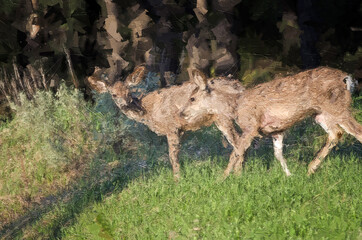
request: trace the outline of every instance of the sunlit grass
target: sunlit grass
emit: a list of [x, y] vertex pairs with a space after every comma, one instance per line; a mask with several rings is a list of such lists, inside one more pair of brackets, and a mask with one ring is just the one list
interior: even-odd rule
[[178, 183], [174, 183], [170, 170], [162, 168], [146, 179], [140, 178], [132, 182], [122, 191], [107, 198], [81, 214], [75, 225], [64, 230], [64, 239], [180, 239], [256, 239], [260, 238], [275, 239], [355, 239], [359, 235], [361, 210], [360, 201], [361, 191], [360, 160], [352, 154], [348, 156], [335, 155], [327, 159], [321, 171], [310, 177], [306, 177], [306, 170], [299, 162], [291, 161], [290, 166], [294, 176], [287, 178], [276, 161], [271, 162], [269, 169], [257, 158], [249, 159], [247, 166], [241, 176], [232, 176], [225, 180], [221, 179], [224, 163], [215, 158], [200, 162], [191, 160], [184, 163], [182, 180]]

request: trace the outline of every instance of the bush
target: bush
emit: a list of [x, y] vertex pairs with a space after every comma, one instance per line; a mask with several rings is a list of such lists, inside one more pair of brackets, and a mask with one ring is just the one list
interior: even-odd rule
[[[122, 143], [121, 139], [125, 136], [122, 122], [115, 120], [116, 109], [112, 109], [112, 105], [108, 105], [108, 110], [103, 112], [98, 109], [102, 106], [106, 110], [105, 102], [100, 101], [94, 107], [85, 101], [82, 93], [77, 90], [61, 85], [56, 94], [49, 91], [40, 91], [35, 95], [33, 100], [28, 100], [24, 94], [20, 96], [20, 105], [11, 105], [15, 113], [13, 120], [0, 126], [0, 200], [0, 213], [0, 222], [4, 223], [9, 219], [6, 215], [15, 213], [20, 214], [28, 204], [47, 196], [58, 192], [84, 173], [92, 168], [99, 170], [101, 165], [106, 165], [108, 160], [113, 162], [114, 158], [103, 158], [99, 157], [103, 152], [111, 153], [115, 156], [112, 143]], [[105, 96], [98, 96], [99, 100], [108, 98]], [[119, 151], [123, 150], [121, 145]]]
[[28, 101], [24, 95], [20, 96], [21, 106], [11, 105], [16, 112], [15, 117], [1, 133], [3, 141], [2, 149], [6, 154], [2, 156], [12, 160], [23, 158], [29, 160], [42, 160], [50, 167], [57, 167], [64, 166], [72, 162], [81, 161], [82, 158], [86, 158], [85, 154], [92, 153], [97, 144], [93, 137], [94, 131], [98, 130], [94, 122], [98, 120], [96, 115], [88, 111], [89, 106], [82, 98], [81, 94], [76, 90], [70, 90], [63, 85], [55, 95], [51, 92], [38, 92], [32, 101]]

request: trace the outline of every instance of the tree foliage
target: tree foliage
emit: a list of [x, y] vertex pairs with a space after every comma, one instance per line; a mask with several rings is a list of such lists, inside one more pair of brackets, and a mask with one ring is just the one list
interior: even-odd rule
[[[247, 83], [255, 80], [255, 76], [272, 76], [282, 68], [289, 69], [290, 67], [301, 68], [321, 64], [339, 67], [351, 72], [362, 68], [361, 57], [352, 58], [348, 56], [358, 56], [362, 40], [361, 28], [362, 24], [362, 4], [356, 0], [346, 2], [341, 0], [325, 1], [284, 0], [272, 1], [259, 0], [231, 1], [178, 1], [174, 0], [166, 1], [141, 0], [123, 1], [99, 0], [36, 0], [1, 0], [0, 19], [0, 62], [10, 75], [14, 71], [13, 66], [14, 61], [19, 67], [21, 77], [27, 75], [21, 71], [29, 65], [37, 66], [42, 65], [48, 85], [52, 80], [63, 79], [77, 86], [85, 87], [84, 78], [92, 73], [95, 66], [108, 69], [111, 81], [121, 77], [135, 65], [145, 62], [150, 69], [161, 74], [164, 85], [172, 84], [166, 76], [166, 72], [183, 73], [187, 67], [195, 67], [208, 71], [212, 74], [234, 74], [240, 70], [239, 77]], [[309, 64], [308, 54], [315, 55], [315, 63]], [[343, 62], [346, 58], [354, 60], [347, 63]], [[185, 81], [181, 74], [180, 81]]]

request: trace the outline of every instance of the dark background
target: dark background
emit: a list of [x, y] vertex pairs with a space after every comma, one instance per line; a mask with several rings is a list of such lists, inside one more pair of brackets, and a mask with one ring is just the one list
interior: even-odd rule
[[96, 66], [105, 69], [108, 74], [108, 81], [112, 82], [121, 79], [137, 65], [145, 63], [151, 71], [158, 73], [160, 77], [160, 87], [182, 82], [188, 80], [187, 67], [199, 68], [210, 76], [231, 74], [247, 84], [254, 84], [272, 79], [277, 74], [283, 74], [324, 65], [341, 69], [353, 75], [358, 79], [362, 78], [362, 2], [357, 0], [346, 1], [342, 0], [203, 0], [136, 0], [107, 2], [102, 0], [37, 0], [0, 0], [0, 60], [1, 98], [7, 96], [14, 101], [19, 91], [25, 91], [29, 98], [37, 89], [48, 88], [56, 88], [61, 79], [88, 93], [86, 77], [92, 74]]

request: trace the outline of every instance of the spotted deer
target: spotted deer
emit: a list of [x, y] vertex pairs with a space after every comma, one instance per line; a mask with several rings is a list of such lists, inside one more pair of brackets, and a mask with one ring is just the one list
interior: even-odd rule
[[[354, 136], [362, 144], [362, 127], [352, 116], [350, 107], [351, 103], [351, 93], [346, 89], [351, 89], [355, 82], [345, 73], [339, 70], [326, 67], [320, 67], [315, 69], [304, 71], [294, 75], [276, 79], [247, 89], [230, 101], [219, 101], [224, 97], [222, 92], [218, 91], [218, 87], [214, 87], [213, 82], [198, 71], [192, 71], [193, 81], [200, 87], [192, 93], [187, 104], [181, 114], [186, 120], [192, 122], [205, 116], [222, 115], [226, 107], [234, 109], [231, 117], [242, 130], [241, 137], [236, 139], [234, 150], [224, 174], [226, 177], [231, 171], [240, 172], [244, 158], [244, 153], [249, 147], [253, 139], [261, 134], [273, 136], [274, 155], [280, 162], [287, 176], [291, 175], [282, 152], [284, 131], [309, 116], [313, 116], [315, 120], [328, 134], [327, 142], [309, 165], [308, 174], [314, 173], [326, 156], [339, 141], [344, 131]], [[234, 127], [229, 118], [227, 126], [225, 123], [221, 132]], [[227, 132], [222, 132], [227, 136]]]
[[[133, 99], [130, 95], [130, 87], [136, 85], [141, 81], [146, 71], [145, 67], [141, 66], [135, 69], [133, 73], [128, 76], [124, 82], [118, 81], [111, 85], [107, 85], [104, 80], [104, 70], [97, 68], [92, 76], [88, 77], [89, 86], [98, 92], [109, 92], [119, 109], [129, 118], [146, 125], [151, 130], [159, 135], [167, 137], [169, 152], [169, 158], [172, 166], [175, 179], [179, 179], [180, 166], [178, 160], [178, 155], [180, 148], [180, 139], [184, 132], [197, 130], [204, 126], [208, 126], [214, 123], [227, 136], [227, 140], [234, 146], [237, 135], [234, 129], [226, 127], [233, 123], [231, 116], [233, 108], [225, 106], [222, 114], [217, 115], [205, 114], [199, 118], [195, 118], [189, 121], [181, 117], [181, 112], [189, 100], [191, 95], [199, 89], [198, 85], [192, 81], [185, 82], [184, 84], [160, 89], [147, 94], [140, 99]], [[216, 106], [221, 102], [227, 102], [233, 106], [237, 104], [233, 103], [244, 88], [237, 80], [231, 80], [227, 78], [215, 78], [211, 80], [214, 86], [222, 92], [221, 98], [215, 102]]]

